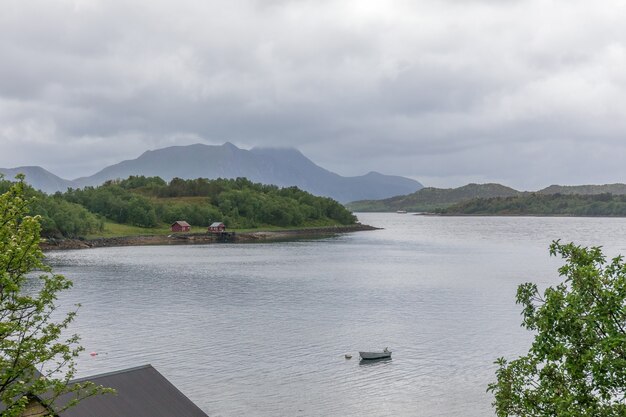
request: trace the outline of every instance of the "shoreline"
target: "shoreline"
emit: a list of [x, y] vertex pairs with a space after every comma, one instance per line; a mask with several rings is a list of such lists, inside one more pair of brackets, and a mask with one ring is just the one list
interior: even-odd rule
[[626, 218], [626, 215], [593, 215], [571, 214], [527, 214], [509, 213], [495, 214], [473, 213], [442, 213], [410, 211], [406, 213], [400, 213], [389, 211], [367, 211], [365, 212], [358, 212], [356, 213], [373, 214], [397, 214], [402, 215], [444, 217], [528, 217], [533, 218], [537, 217], [554, 218], [609, 218], [613, 219], [618, 218]]
[[450, 217], [524, 217], [535, 218], [539, 217], [550, 218], [626, 218], [626, 216], [620, 215], [592, 215], [570, 214], [518, 214], [514, 213], [498, 214], [466, 213], [436, 213], [414, 212], [416, 213], [409, 213], [416, 216], [427, 216]]
[[[134, 246], [163, 245], [186, 245], [199, 244], [222, 243], [219, 239], [217, 234], [204, 233], [172, 233], [168, 235], [143, 235], [116, 237], [107, 237], [88, 239], [81, 238], [73, 239], [42, 239], [40, 246], [43, 251], [85, 249], [107, 247]], [[338, 226], [333, 226], [314, 228], [275, 230], [260, 230], [249, 232], [235, 232], [226, 243], [234, 243], [268, 242], [285, 240], [328, 237], [339, 234], [363, 231], [380, 230], [381, 228], [358, 223], [354, 225]]]

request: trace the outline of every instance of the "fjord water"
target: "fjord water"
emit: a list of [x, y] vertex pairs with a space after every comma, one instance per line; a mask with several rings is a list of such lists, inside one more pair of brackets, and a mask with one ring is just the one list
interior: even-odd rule
[[[514, 301], [517, 284], [530, 280], [545, 286], [557, 283], [557, 268], [563, 261], [548, 256], [548, 244], [555, 239], [605, 247], [606, 254], [626, 253], [626, 219], [587, 218], [436, 217], [393, 214], [359, 214], [360, 222], [385, 228], [324, 239], [273, 243], [108, 248], [48, 253], [47, 258], [57, 272], [71, 277], [76, 286], [59, 299], [64, 309], [77, 302], [83, 304], [72, 330], [80, 334], [86, 351], [79, 359], [78, 368], [81, 376], [151, 363], [211, 416], [493, 416], [486, 385], [494, 379], [494, 360], [499, 356], [513, 357], [527, 351], [532, 336], [520, 326], [520, 309]], [[391, 361], [359, 363], [357, 351], [388, 347], [394, 352]], [[355, 356], [346, 361], [345, 352]], [[90, 358], [89, 351], [100, 353]]]

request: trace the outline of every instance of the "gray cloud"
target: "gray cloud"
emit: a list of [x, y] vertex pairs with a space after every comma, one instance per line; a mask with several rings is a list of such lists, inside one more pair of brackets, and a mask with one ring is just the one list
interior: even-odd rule
[[625, 153], [626, 109], [626, 5], [616, 0], [598, 6], [582, 0], [546, 2], [539, 1], [339, 1], [240, 0], [229, 2], [190, 0], [179, 1], [61, 0], [53, 2], [9, 0], [0, 17], [0, 167], [37, 164], [69, 178], [90, 174], [108, 164], [135, 157], [146, 149], [198, 142], [218, 144], [228, 140], [240, 146], [295, 146], [322, 166], [345, 175], [361, 174], [371, 170], [413, 177], [431, 185], [454, 186], [471, 181], [499, 181], [527, 190], [555, 183], [626, 182], [622, 157]]

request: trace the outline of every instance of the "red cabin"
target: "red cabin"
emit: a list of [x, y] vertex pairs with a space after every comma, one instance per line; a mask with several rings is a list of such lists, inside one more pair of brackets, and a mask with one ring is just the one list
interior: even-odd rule
[[190, 230], [190, 225], [185, 221], [175, 221], [171, 226], [171, 231], [174, 232], [189, 232]]
[[218, 222], [214, 222], [209, 226], [208, 231], [214, 233], [220, 233], [225, 231], [225, 227], [224, 223]]

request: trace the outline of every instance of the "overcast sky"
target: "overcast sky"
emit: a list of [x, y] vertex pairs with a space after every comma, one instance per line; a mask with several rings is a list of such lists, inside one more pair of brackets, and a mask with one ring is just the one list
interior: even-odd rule
[[457, 186], [472, 182], [496, 182], [531, 191], [554, 183], [569, 184], [626, 182], [626, 2], [607, 0], [424, 0], [420, 1], [264, 0], [1, 0], [0, 27], [0, 167], [40, 165], [67, 179], [91, 174], [110, 164], [139, 156], [143, 151], [178, 144], [231, 142], [240, 147], [296, 147], [319, 165], [343, 175], [359, 175], [371, 171], [407, 176], [432, 186]]

